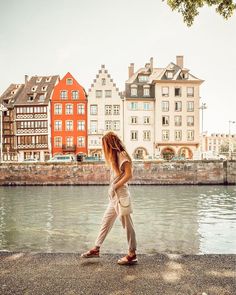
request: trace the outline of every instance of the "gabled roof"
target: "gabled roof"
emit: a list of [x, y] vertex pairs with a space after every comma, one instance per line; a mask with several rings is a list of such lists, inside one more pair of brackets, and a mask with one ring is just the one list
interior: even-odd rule
[[0, 104], [4, 105], [6, 107], [13, 107], [13, 106], [22, 90], [23, 90], [24, 84], [10, 84], [10, 85], [4, 92], [0, 97]]
[[[54, 87], [57, 83], [59, 80], [59, 75], [54, 75], [56, 76], [33, 76], [27, 81], [16, 102], [15, 105], [47, 105], [51, 97]], [[33, 97], [32, 101], [29, 100], [30, 97]], [[42, 95], [44, 95], [44, 99], [42, 99]]]

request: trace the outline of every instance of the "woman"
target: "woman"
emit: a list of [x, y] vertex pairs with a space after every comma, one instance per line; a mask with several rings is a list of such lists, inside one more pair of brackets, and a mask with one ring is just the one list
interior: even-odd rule
[[[82, 254], [81, 257], [86, 258], [95, 257], [99, 257], [100, 248], [107, 235], [111, 229], [116, 219], [119, 214], [118, 202], [119, 200], [118, 196], [129, 192], [127, 181], [132, 178], [132, 161], [121, 140], [114, 132], [110, 131], [102, 137], [102, 144], [103, 150], [105, 157], [106, 163], [112, 168], [111, 173], [110, 184], [108, 193], [109, 199], [109, 203], [107, 208], [104, 214], [100, 231], [96, 240], [95, 245], [92, 249], [87, 252]], [[117, 261], [118, 264], [125, 265], [133, 264], [137, 263], [136, 250], [137, 243], [136, 242], [136, 237], [133, 223], [130, 214], [120, 217], [121, 224], [126, 230], [129, 249], [128, 254]], [[117, 191], [119, 193], [117, 196]]]

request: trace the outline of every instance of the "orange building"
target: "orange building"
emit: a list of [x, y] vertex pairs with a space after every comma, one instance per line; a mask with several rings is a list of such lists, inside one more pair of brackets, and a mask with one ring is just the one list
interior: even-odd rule
[[75, 79], [70, 73], [67, 73], [59, 83], [55, 86], [51, 102], [51, 133], [52, 155], [59, 154], [72, 154], [76, 155], [82, 153], [87, 155], [87, 96], [84, 89]]

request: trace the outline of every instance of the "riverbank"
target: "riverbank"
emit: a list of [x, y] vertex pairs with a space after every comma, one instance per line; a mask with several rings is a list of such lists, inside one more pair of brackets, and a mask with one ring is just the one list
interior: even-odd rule
[[[95, 162], [91, 163], [58, 163], [54, 164], [46, 163], [0, 163], [0, 185], [4, 186], [27, 185], [105, 185], [109, 184], [110, 176], [110, 168], [106, 166], [104, 162]], [[186, 185], [199, 184], [211, 184], [236, 185], [236, 161], [189, 161], [169, 162], [143, 161], [133, 163], [133, 179], [128, 182], [132, 184], [148, 185], [152, 184], [157, 185], [182, 184]]]
[[134, 266], [120, 266], [116, 262], [120, 255], [101, 254], [101, 258], [84, 259], [80, 258], [80, 253], [62, 253], [0, 252], [0, 293], [3, 295], [14, 294], [29, 294], [40, 295], [45, 294], [78, 295], [82, 294], [89, 295], [137, 295], [141, 294], [146, 295], [155, 295], [159, 294], [164, 295], [233, 295], [236, 289], [236, 254], [183, 255], [162, 253], [150, 255], [142, 254], [138, 255], [139, 263]]

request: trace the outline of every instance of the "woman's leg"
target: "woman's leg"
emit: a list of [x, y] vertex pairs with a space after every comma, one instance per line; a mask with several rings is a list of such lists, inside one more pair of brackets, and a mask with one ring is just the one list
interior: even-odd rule
[[107, 235], [111, 229], [117, 217], [117, 214], [111, 201], [110, 201], [106, 210], [103, 217], [101, 226], [100, 231], [97, 238], [95, 242], [95, 246], [98, 247], [100, 247], [105, 239]]
[[134, 225], [130, 214], [125, 216], [124, 216], [126, 232], [127, 234], [127, 239], [129, 247], [129, 251], [130, 253], [134, 253], [136, 251], [137, 245], [136, 236], [134, 228]]

